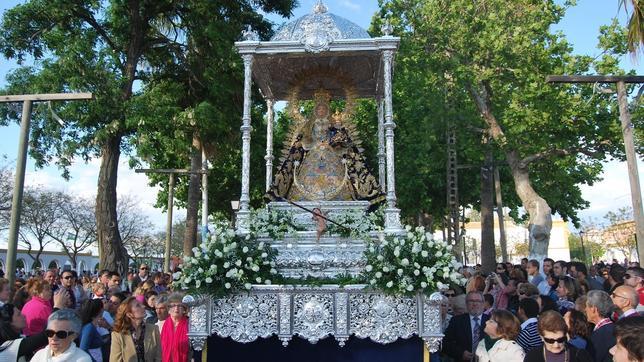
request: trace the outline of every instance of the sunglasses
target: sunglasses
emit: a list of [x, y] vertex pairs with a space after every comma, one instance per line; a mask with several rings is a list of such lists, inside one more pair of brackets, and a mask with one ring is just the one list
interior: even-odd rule
[[149, 270], [149, 268], [147, 267], [144, 267], [140, 268], [140, 270]]
[[76, 333], [73, 331], [63, 331], [65, 330], [58, 331], [48, 330], [50, 329], [46, 330], [45, 329], [45, 333], [48, 338], [52, 338], [55, 336], [60, 339], [64, 339], [72, 335]]
[[555, 339], [543, 337], [543, 339], [546, 343], [550, 344], [554, 344], [555, 342], [561, 344], [566, 342], [567, 340], [567, 338], [565, 336], [560, 338]]
[[73, 279], [73, 276], [67, 276], [62, 279], [66, 280]]

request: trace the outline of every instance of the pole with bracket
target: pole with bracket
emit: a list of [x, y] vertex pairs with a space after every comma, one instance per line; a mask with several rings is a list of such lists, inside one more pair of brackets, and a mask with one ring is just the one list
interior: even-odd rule
[[10, 95], [0, 96], [0, 103], [10, 103], [23, 102], [22, 108], [20, 134], [14, 187], [11, 208], [11, 214], [6, 263], [7, 278], [10, 286], [14, 286], [16, 266], [17, 245], [20, 223], [22, 202], [24, 189], [24, 184], [29, 138], [31, 115], [33, 102], [63, 101], [82, 100], [89, 100], [93, 99], [92, 93], [55, 93], [51, 94], [42, 94]]

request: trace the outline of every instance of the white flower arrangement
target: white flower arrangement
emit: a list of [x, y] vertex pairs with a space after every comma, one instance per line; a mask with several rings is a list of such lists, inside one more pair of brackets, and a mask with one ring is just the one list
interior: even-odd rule
[[220, 224], [216, 224], [208, 239], [193, 249], [194, 257], [184, 257], [181, 272], [175, 274], [182, 289], [200, 293], [204, 293], [220, 296], [228, 294], [236, 290], [249, 290], [253, 284], [272, 284], [277, 276], [275, 265], [276, 252], [268, 243], [258, 242], [250, 233], [244, 237], [237, 235], [235, 231]]
[[345, 237], [369, 239], [369, 233], [373, 231], [379, 231], [383, 230], [383, 227], [377, 223], [378, 217], [375, 212], [366, 214], [364, 211], [356, 210], [349, 210], [333, 215], [332, 220], [346, 227], [341, 227], [333, 223], [327, 223], [327, 233], [337, 235], [341, 237]]
[[419, 292], [428, 293], [446, 288], [449, 283], [464, 285], [466, 281], [458, 271], [461, 265], [455, 258], [451, 251], [452, 246], [442, 241], [433, 241], [433, 235], [422, 227], [416, 227], [406, 226], [406, 235], [387, 235], [381, 234], [379, 240], [368, 243], [365, 253], [367, 264], [362, 275], [369, 285], [390, 294], [403, 295], [413, 295]]
[[293, 213], [285, 210], [269, 210], [266, 207], [262, 208], [251, 210], [250, 227], [250, 233], [257, 237], [268, 237], [274, 240], [282, 239], [285, 235], [294, 234], [301, 229], [294, 221]]

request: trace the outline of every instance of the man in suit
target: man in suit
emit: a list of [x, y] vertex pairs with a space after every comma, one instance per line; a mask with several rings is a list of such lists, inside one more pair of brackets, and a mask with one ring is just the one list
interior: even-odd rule
[[483, 315], [484, 302], [483, 293], [476, 291], [471, 291], [466, 296], [466, 303], [467, 313], [453, 317], [450, 321], [445, 333], [443, 341], [443, 352], [452, 358], [457, 361], [470, 361], [473, 357], [479, 341], [483, 339], [484, 335], [483, 330], [486, 322], [489, 318], [489, 315]]
[[594, 362], [607, 362], [612, 360], [609, 350], [617, 343], [614, 334], [614, 326], [610, 318], [610, 316], [614, 309], [614, 305], [609, 294], [603, 291], [595, 290], [588, 291], [585, 311], [589, 322], [594, 324], [595, 326], [590, 338], [591, 342], [591, 351], [594, 356]]

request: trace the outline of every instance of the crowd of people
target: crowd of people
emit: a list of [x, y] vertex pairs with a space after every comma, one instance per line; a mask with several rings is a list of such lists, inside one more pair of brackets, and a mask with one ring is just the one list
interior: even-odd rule
[[145, 263], [136, 271], [130, 271], [125, 282], [118, 272], [103, 270], [93, 276], [86, 273], [80, 277], [75, 271], [52, 269], [23, 278], [17, 278], [13, 290], [7, 279], [0, 278], [0, 361], [19, 361], [142, 362], [185, 362], [190, 360], [191, 352], [188, 336], [187, 307], [182, 303], [183, 295], [172, 289], [172, 275], [159, 272], [153, 274]]
[[599, 362], [612, 361], [619, 362], [644, 361], [644, 271], [638, 263], [620, 264], [616, 262], [610, 264], [600, 263], [588, 267], [580, 262], [555, 261], [547, 258], [541, 262], [524, 258], [519, 266], [508, 263], [498, 263], [494, 272], [482, 273], [479, 266], [461, 270], [468, 279], [465, 289], [454, 285], [443, 293], [442, 313], [444, 337], [441, 351], [431, 355], [432, 361], [573, 362]]

